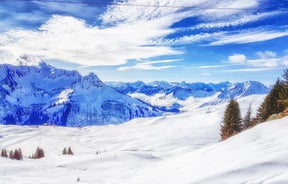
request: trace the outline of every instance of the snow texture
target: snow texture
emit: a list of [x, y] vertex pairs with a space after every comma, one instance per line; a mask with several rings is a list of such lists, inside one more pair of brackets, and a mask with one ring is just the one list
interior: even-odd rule
[[[25, 156], [31, 155], [38, 146], [44, 149], [46, 157], [39, 160], [31, 160], [26, 157], [21, 161], [0, 158], [0, 181], [6, 184], [20, 184], [24, 183], [39, 184], [77, 183], [102, 184], [139, 184], [143, 183], [160, 184], [173, 184], [178, 183], [183, 184], [200, 183], [198, 184], [248, 183], [283, 184], [288, 182], [288, 143], [287, 139], [288, 123], [288, 117], [264, 123], [241, 133], [223, 142], [219, 142], [219, 132], [221, 120], [227, 103], [221, 103], [204, 107], [197, 106], [208, 100], [203, 98], [186, 106], [187, 112], [174, 115], [167, 115], [159, 117], [135, 119], [123, 124], [117, 125], [95, 126], [76, 128], [45, 126], [26, 126], [0, 125], [0, 148], [10, 150], [20, 147]], [[241, 112], [245, 112], [252, 101], [253, 112], [262, 101], [265, 95], [255, 95], [238, 99], [241, 108]], [[63, 148], [70, 146], [75, 155], [62, 155]]]

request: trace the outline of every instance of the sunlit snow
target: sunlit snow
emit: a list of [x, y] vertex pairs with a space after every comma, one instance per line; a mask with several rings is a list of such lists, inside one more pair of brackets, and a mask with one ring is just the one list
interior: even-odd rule
[[[226, 103], [201, 107], [197, 107], [197, 104], [202, 104], [201, 99], [194, 100], [194, 104], [186, 105], [186, 112], [175, 115], [168, 115], [160, 117], [136, 119], [120, 125], [94, 126], [79, 128], [58, 127], [50, 126], [0, 126], [0, 148], [9, 150], [21, 148], [24, 156], [22, 161], [0, 158], [0, 181], [6, 184], [39, 183], [55, 184], [64, 183], [74, 183], [79, 182], [92, 184], [99, 183], [109, 184], [168, 183], [179, 183], [183, 184], [200, 183], [282, 183], [288, 182], [288, 164], [287, 160], [288, 148], [287, 133], [288, 129], [287, 118], [266, 123], [244, 132], [224, 142], [219, 142], [219, 130]], [[252, 101], [253, 113], [263, 99], [265, 95], [254, 95], [238, 99], [241, 108], [242, 114], [246, 112], [249, 105]], [[44, 149], [46, 157], [38, 160], [34, 160], [27, 158], [33, 154], [38, 146]], [[75, 155], [62, 155], [62, 150], [70, 145]]]

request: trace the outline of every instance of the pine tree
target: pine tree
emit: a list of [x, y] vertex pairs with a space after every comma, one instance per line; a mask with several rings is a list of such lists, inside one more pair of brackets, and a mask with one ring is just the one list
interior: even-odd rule
[[281, 79], [278, 79], [275, 84], [271, 90], [265, 98], [264, 101], [260, 106], [257, 111], [257, 116], [256, 116], [258, 123], [266, 121], [270, 115], [275, 114], [277, 114], [285, 110], [285, 105], [280, 101], [282, 100], [286, 97], [284, 96], [283, 95], [284, 83], [279, 80]]
[[248, 108], [247, 112], [244, 118], [242, 124], [243, 122], [242, 127], [243, 131], [244, 130], [250, 127], [251, 127], [252, 123], [251, 114], [252, 113], [251, 110], [251, 103]]
[[69, 147], [68, 150], [67, 154], [69, 155], [73, 155], [74, 153], [72, 151], [71, 147]]
[[226, 108], [223, 119], [223, 124], [221, 127], [221, 139], [224, 140], [240, 132], [241, 130], [241, 115], [239, 105], [237, 101], [232, 99], [231, 99], [229, 103]]
[[21, 160], [23, 159], [22, 152], [20, 148], [16, 149], [15, 149], [14, 153], [11, 149], [9, 156], [10, 159]]
[[8, 150], [5, 149], [1, 150], [1, 157], [3, 157], [7, 158], [8, 156], [7, 151]]
[[67, 149], [65, 147], [62, 152], [63, 155], [67, 155]]
[[44, 150], [41, 148], [37, 147], [37, 148], [34, 155], [31, 157], [34, 159], [39, 159], [45, 157]]
[[37, 148], [35, 152], [32, 156], [29, 156], [30, 159], [39, 159], [45, 157], [45, 154], [43, 149], [38, 147]]
[[283, 80], [284, 78], [284, 82], [287, 86], [288, 84], [288, 68], [284, 70], [282, 76]]
[[287, 104], [288, 98], [288, 69], [286, 69], [285, 68], [284, 73], [282, 76], [283, 80], [284, 78], [283, 83], [283, 87], [280, 92], [280, 97], [283, 104], [284, 102], [285, 107], [288, 107], [288, 102]]

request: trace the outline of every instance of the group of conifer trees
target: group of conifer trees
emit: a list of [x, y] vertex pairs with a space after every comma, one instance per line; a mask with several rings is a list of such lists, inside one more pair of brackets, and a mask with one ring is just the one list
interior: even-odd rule
[[[1, 152], [1, 157], [9, 158], [15, 160], [22, 160], [23, 158], [22, 152], [21, 148], [19, 148], [12, 151], [12, 149], [9, 153], [9, 156], [6, 149], [2, 149]], [[44, 150], [38, 147], [35, 152], [32, 156], [29, 156], [30, 159], [39, 159], [45, 156], [44, 154]]]
[[[11, 150], [8, 156], [8, 151], [6, 149], [2, 149], [1, 151], [1, 155], [0, 156], [5, 158], [9, 158], [15, 160], [23, 160], [23, 157], [21, 148], [18, 148], [13, 151]], [[43, 149], [38, 147], [37, 148], [34, 154], [33, 155], [28, 157], [28, 158], [33, 159], [39, 159], [45, 157], [45, 154]], [[65, 155], [72, 155], [74, 154], [70, 146], [68, 149], [64, 148], [62, 154]]]
[[224, 140], [250, 127], [254, 126], [259, 123], [267, 121], [271, 115], [279, 114], [285, 110], [288, 106], [288, 69], [285, 69], [282, 76], [282, 80], [278, 79], [269, 93], [268, 93], [263, 102], [257, 110], [256, 117], [252, 118], [251, 115], [251, 103], [246, 114], [242, 120], [239, 105], [237, 101], [233, 99], [231, 99], [225, 110], [223, 120], [223, 124], [221, 127], [221, 140]]

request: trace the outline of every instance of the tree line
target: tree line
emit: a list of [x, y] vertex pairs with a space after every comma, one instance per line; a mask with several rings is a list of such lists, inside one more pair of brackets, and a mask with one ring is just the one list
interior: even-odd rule
[[271, 90], [264, 99], [264, 100], [257, 110], [256, 116], [254, 117], [251, 116], [251, 104], [250, 104], [246, 114], [242, 120], [238, 102], [234, 99], [230, 100], [225, 110], [223, 118], [223, 123], [221, 126], [221, 140], [224, 140], [240, 132], [256, 125], [263, 122], [267, 121], [271, 116], [276, 115], [282, 112], [288, 108], [288, 69], [285, 69], [281, 80], [279, 77], [276, 82], [273, 86]]

